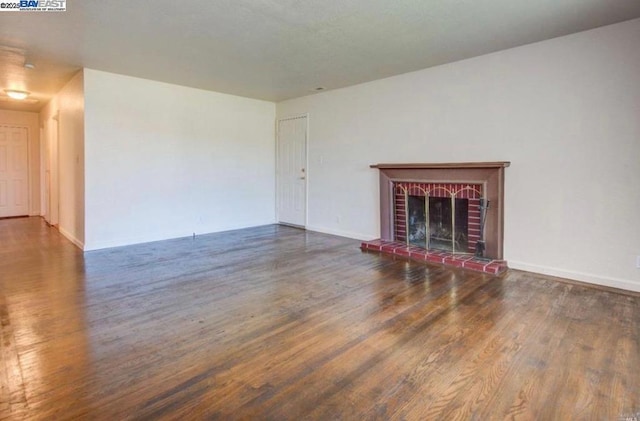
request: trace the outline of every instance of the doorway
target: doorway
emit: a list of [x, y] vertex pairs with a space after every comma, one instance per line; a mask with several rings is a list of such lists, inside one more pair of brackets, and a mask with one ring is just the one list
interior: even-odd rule
[[9, 126], [0, 126], [0, 217], [29, 216], [29, 150], [28, 133], [27, 128], [23, 127]]
[[308, 119], [307, 115], [277, 120], [277, 215], [280, 223], [302, 227], [306, 226], [307, 176], [307, 143]]

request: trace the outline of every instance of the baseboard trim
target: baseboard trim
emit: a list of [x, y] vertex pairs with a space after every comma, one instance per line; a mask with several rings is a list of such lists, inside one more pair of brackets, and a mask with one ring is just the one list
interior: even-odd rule
[[370, 241], [375, 239], [379, 237], [369, 236], [352, 232], [325, 228], [321, 227], [307, 225], [306, 229], [310, 231], [339, 236], [348, 238], [355, 239], [362, 241]]
[[640, 283], [621, 279], [599, 276], [581, 272], [569, 271], [556, 268], [534, 265], [509, 259], [509, 267], [514, 269], [562, 278], [580, 282], [636, 292], [640, 292]]
[[84, 243], [78, 239], [68, 231], [63, 228], [59, 226], [58, 225], [58, 229], [61, 234], [70, 241], [76, 246], [82, 250], [84, 250]]
[[105, 249], [119, 247], [169, 240], [192, 237], [194, 233], [197, 236], [219, 233], [243, 229], [252, 228], [269, 225], [275, 225], [274, 220], [269, 222], [247, 225], [223, 227], [218, 229], [212, 230], [193, 231], [183, 230], [168, 233], [166, 232], [159, 236], [153, 235], [146, 235], [134, 237], [120, 238], [117, 239], [90, 243], [83, 251], [88, 252]]
[[[583, 283], [629, 291], [640, 292], [640, 283], [623, 279], [600, 276], [581, 272], [565, 270], [557, 268], [543, 266], [507, 259], [509, 267], [514, 269], [562, 278]], [[305, 228], [310, 231], [333, 235], [355, 239], [362, 241], [370, 241], [378, 238], [357, 233], [309, 225]]]

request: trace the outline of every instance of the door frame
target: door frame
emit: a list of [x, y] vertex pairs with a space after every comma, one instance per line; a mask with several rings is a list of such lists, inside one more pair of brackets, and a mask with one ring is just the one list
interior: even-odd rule
[[0, 127], [14, 128], [23, 129], [26, 135], [27, 151], [27, 189], [27, 216], [32, 216], [32, 193], [33, 191], [31, 183], [32, 182], [31, 165], [31, 135], [29, 126], [17, 124], [10, 124], [0, 123]]
[[[46, 180], [43, 187], [47, 192], [47, 198], [45, 220], [50, 226], [58, 227], [59, 223], [59, 135], [59, 129], [60, 125], [59, 110], [57, 110], [46, 120], [45, 125], [46, 139], [44, 139], [46, 154], [46, 164], [43, 170]], [[47, 177], [47, 166], [49, 171]]]
[[304, 220], [302, 226], [295, 226], [302, 228], [306, 228], [308, 223], [308, 208], [309, 197], [308, 193], [309, 173], [309, 113], [300, 113], [298, 114], [292, 114], [276, 119], [276, 134], [275, 153], [276, 157], [275, 161], [276, 165], [275, 170], [276, 194], [275, 207], [276, 223], [286, 225], [291, 225], [280, 221], [279, 199], [280, 197], [279, 153], [280, 135], [280, 122], [283, 121], [304, 118], [306, 119], [305, 130], [305, 155], [304, 160], [305, 170], [304, 191], [305, 189], [304, 212]]

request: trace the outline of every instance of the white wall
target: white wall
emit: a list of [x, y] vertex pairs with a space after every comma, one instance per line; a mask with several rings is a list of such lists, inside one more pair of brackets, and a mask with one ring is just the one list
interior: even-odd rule
[[40, 134], [38, 117], [37, 113], [6, 110], [0, 110], [0, 125], [19, 126], [26, 127], [28, 131], [29, 164], [29, 212], [31, 216], [40, 215], [40, 140], [39, 138]]
[[[58, 206], [57, 215], [54, 219], [61, 233], [79, 247], [84, 247], [85, 229], [84, 193], [84, 91], [83, 72], [79, 71], [41, 111], [40, 120], [47, 138], [52, 137], [51, 130], [57, 130], [57, 149], [51, 152], [58, 155], [52, 160], [55, 166], [57, 162], [57, 176], [52, 177], [53, 190], [57, 189], [58, 199]], [[51, 121], [57, 115], [57, 124]]]
[[367, 165], [382, 162], [423, 162], [512, 161], [506, 172], [505, 256], [511, 267], [640, 291], [640, 270], [635, 267], [636, 255], [640, 255], [640, 39], [640, 20], [636, 20], [352, 87], [282, 102], [277, 105], [278, 118], [308, 112], [310, 129], [309, 146], [309, 228], [363, 239], [379, 236], [378, 173]]
[[85, 69], [85, 114], [86, 250], [109, 247], [274, 223], [275, 219], [275, 104], [267, 102]]

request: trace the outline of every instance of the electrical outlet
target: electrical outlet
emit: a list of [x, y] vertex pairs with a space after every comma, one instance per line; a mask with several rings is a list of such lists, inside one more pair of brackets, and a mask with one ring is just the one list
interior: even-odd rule
[[336, 216], [336, 223], [340, 224], [339, 223], [341, 222], [341, 218], [340, 216]]
[[640, 268], [640, 255], [638, 255], [636, 261], [636, 266], [639, 270]]

